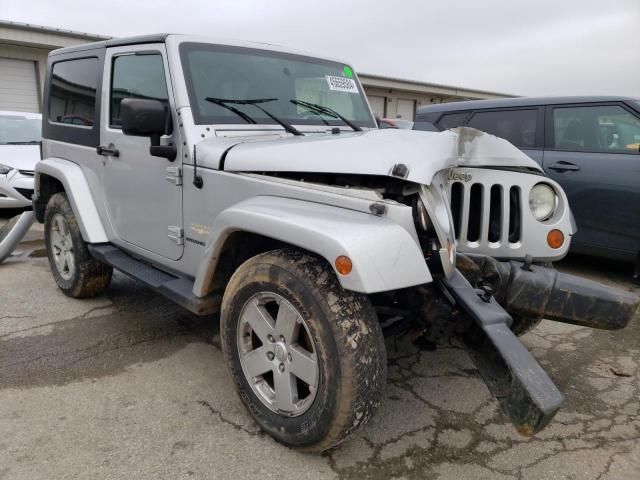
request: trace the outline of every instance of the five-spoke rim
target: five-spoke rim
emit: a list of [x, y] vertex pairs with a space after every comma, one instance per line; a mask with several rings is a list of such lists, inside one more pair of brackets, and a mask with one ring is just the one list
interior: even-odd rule
[[61, 214], [55, 214], [51, 220], [50, 243], [51, 250], [56, 268], [61, 277], [65, 280], [70, 280], [73, 276], [75, 268], [75, 262], [72, 238], [66, 221]]
[[244, 306], [240, 315], [237, 338], [239, 357], [243, 372], [251, 388], [261, 401], [271, 410], [277, 413], [289, 416], [297, 416], [303, 414], [312, 404], [318, 388], [319, 372], [316, 348], [307, 325], [298, 310], [280, 295], [270, 292], [261, 292], [250, 298]]

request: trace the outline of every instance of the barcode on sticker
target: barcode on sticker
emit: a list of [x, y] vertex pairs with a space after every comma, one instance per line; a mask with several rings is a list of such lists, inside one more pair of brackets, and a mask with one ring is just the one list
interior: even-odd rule
[[340, 91], [354, 93], [359, 93], [357, 87], [356, 82], [352, 79], [343, 77], [331, 76], [327, 75], [326, 78], [330, 90], [335, 91]]

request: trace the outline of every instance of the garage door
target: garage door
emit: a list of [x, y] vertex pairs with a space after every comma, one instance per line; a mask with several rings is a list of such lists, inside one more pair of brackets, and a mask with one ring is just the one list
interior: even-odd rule
[[413, 121], [415, 116], [415, 101], [407, 99], [398, 99], [397, 104], [397, 114], [396, 118]]
[[371, 107], [375, 115], [380, 118], [385, 118], [385, 108], [386, 98], [377, 96], [367, 96]]
[[40, 110], [36, 73], [35, 62], [15, 59], [0, 58], [0, 110], [9, 110], [31, 112], [38, 113]]

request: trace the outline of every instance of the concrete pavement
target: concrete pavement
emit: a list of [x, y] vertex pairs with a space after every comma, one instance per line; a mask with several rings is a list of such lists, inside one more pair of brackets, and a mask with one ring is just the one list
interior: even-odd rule
[[[532, 439], [521, 438], [502, 416], [466, 353], [455, 344], [434, 352], [420, 352], [408, 344], [389, 342], [389, 378], [386, 399], [373, 421], [344, 444], [322, 455], [301, 454], [283, 447], [259, 431], [237, 398], [218, 345], [216, 317], [198, 318], [122, 275], [115, 276], [106, 296], [82, 301], [67, 298], [57, 290], [42, 252], [42, 227], [35, 226], [16, 256], [0, 266], [0, 479], [204, 479], [217, 478], [270, 479], [360, 478], [509, 479], [640, 479], [640, 326], [637, 321], [621, 332], [602, 332], [545, 321], [523, 340], [567, 397], [567, 404], [548, 428]], [[571, 258], [559, 268], [640, 292], [628, 282], [629, 273], [611, 269], [607, 263]]]

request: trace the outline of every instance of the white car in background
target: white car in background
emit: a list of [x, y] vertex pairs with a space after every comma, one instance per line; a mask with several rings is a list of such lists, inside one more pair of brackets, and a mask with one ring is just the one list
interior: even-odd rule
[[0, 111], [0, 209], [27, 207], [31, 205], [31, 199], [34, 189], [34, 172], [36, 164], [40, 159], [41, 125], [41, 115], [32, 113], [7, 111]]

